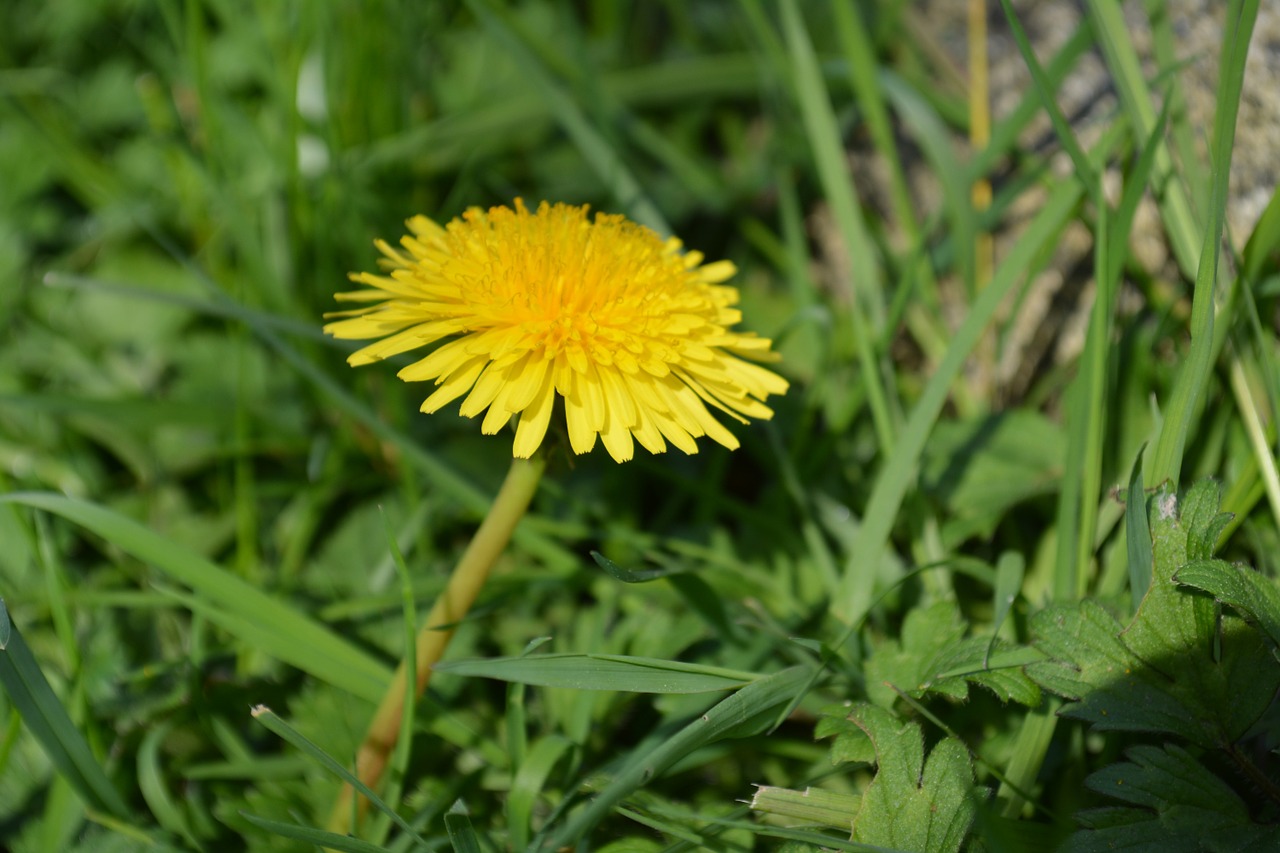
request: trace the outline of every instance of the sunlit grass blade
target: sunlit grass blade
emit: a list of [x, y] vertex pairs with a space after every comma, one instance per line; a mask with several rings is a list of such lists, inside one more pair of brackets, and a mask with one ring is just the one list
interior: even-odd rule
[[[1119, 5], [1109, 0], [1087, 0], [1086, 4], [1092, 24], [1124, 109], [1138, 136], [1145, 139], [1155, 131], [1156, 113], [1130, 32]], [[1168, 146], [1162, 143], [1156, 153], [1154, 184], [1162, 189], [1157, 198], [1164, 216], [1164, 222], [1174, 254], [1183, 273], [1193, 277], [1200, 263], [1201, 239], [1200, 228], [1185, 187], [1176, 174]]]
[[931, 103], [897, 74], [887, 71], [880, 74], [878, 79], [884, 95], [892, 105], [904, 128], [919, 146], [941, 188], [943, 205], [946, 215], [946, 239], [955, 251], [954, 270], [968, 288], [974, 281], [974, 242], [977, 229], [977, 215], [972, 206], [967, 172], [956, 155], [949, 130]]
[[129, 816], [129, 809], [49, 684], [17, 626], [12, 624], [5, 603], [0, 599], [0, 677], [0, 683], [28, 729], [39, 742], [58, 772], [88, 805], [121, 818]]
[[1152, 482], [1170, 481], [1176, 487], [1180, 478], [1184, 448], [1211, 376], [1213, 358], [1218, 269], [1231, 163], [1248, 47], [1258, 10], [1258, 0], [1231, 3], [1227, 13], [1226, 29], [1220, 66], [1211, 154], [1211, 197], [1206, 205], [1208, 222], [1203, 234], [1192, 304], [1191, 344], [1165, 411], [1164, 423], [1155, 449], [1152, 471]]
[[52, 512], [84, 527], [137, 558], [147, 562], [195, 591], [203, 604], [218, 608], [275, 640], [273, 649], [290, 663], [324, 681], [335, 684], [373, 702], [380, 698], [391, 676], [385, 666], [318, 623], [184, 547], [154, 533], [133, 520], [95, 504], [44, 493], [15, 493], [0, 496], [0, 502], [24, 505]]
[[1077, 139], [1074, 131], [1056, 102], [1053, 87], [1044, 69], [1036, 57], [1026, 33], [1009, 0], [1000, 0], [1003, 9], [1018, 48], [1029, 71], [1036, 91], [1040, 98], [1042, 107], [1048, 115], [1060, 143], [1071, 158], [1076, 178], [1080, 180], [1094, 202], [1098, 203], [1101, 198], [1101, 187], [1095, 170]]
[[[417, 621], [415, 599], [410, 572], [396, 540], [395, 532], [387, 515], [383, 512], [384, 527], [389, 549], [393, 557], [401, 586], [403, 621], [406, 645], [403, 663], [406, 672], [417, 672]], [[393, 801], [400, 799], [409, 767], [414, 729], [413, 723], [418, 705], [417, 691], [407, 690], [404, 696], [400, 727], [401, 734], [397, 741], [391, 764], [391, 772], [387, 787], [387, 797]]]
[[1022, 721], [1009, 762], [1004, 771], [1004, 778], [998, 790], [996, 798], [1002, 817], [1013, 818], [1019, 816], [1026, 801], [1023, 792], [1034, 790], [1035, 784], [1052, 741], [1058, 719], [1056, 711], [1062, 702], [1050, 696], [1041, 708], [1032, 711]]
[[[835, 0], [831, 5], [836, 29], [844, 54], [850, 81], [862, 111], [877, 154], [889, 168], [890, 198], [894, 213], [906, 244], [913, 247], [922, 241], [922, 231], [908, 187], [906, 173], [884, 97], [881, 91], [873, 43], [855, 4]], [[920, 263], [920, 291], [927, 304], [936, 308], [938, 300], [937, 287], [932, 268], [928, 263]], [[946, 181], [948, 175], [939, 171], [939, 177]]]
[[784, 32], [790, 57], [794, 90], [812, 149], [816, 169], [846, 247], [855, 297], [848, 302], [848, 314], [859, 361], [859, 368], [882, 452], [887, 452], [894, 446], [895, 434], [890, 396], [882, 377], [879, 356], [873, 346], [884, 320], [886, 302], [881, 274], [876, 262], [877, 252], [869, 234], [856, 197], [830, 100], [812, 45], [795, 3], [789, 0], [781, 5]]

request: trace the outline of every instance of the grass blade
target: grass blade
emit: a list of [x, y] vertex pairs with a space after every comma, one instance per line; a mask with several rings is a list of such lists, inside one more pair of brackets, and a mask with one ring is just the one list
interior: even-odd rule
[[316, 828], [281, 822], [241, 811], [240, 815], [250, 823], [278, 836], [304, 842], [326, 850], [341, 851], [341, 853], [389, 853], [389, 848], [349, 836], [339, 834]]
[[756, 681], [723, 700], [668, 739], [650, 749], [632, 754], [624, 767], [600, 792], [587, 807], [543, 845], [550, 849], [559, 849], [585, 837], [623, 798], [694, 750], [728, 737], [745, 733], [752, 728], [768, 727], [777, 708], [791, 701], [813, 674], [809, 667], [792, 667]]
[[793, 0], [788, 0], [781, 7], [787, 45], [791, 58], [795, 93], [813, 152], [815, 163], [824, 191], [844, 240], [851, 268], [854, 298], [849, 300], [848, 311], [857, 350], [861, 377], [864, 383], [881, 450], [887, 453], [893, 447], [895, 432], [888, 397], [873, 344], [884, 319], [885, 303], [881, 280], [875, 261], [876, 253], [858, 204], [829, 97], [812, 44]]
[[429, 846], [411, 825], [383, 800], [335, 759], [287, 723], [266, 706], [258, 705], [251, 710], [252, 716], [267, 729], [307, 755], [321, 767], [349, 784], [365, 797], [383, 814], [390, 818], [399, 828], [424, 847]]
[[437, 665], [434, 670], [458, 675], [486, 677], [540, 686], [590, 690], [655, 693], [694, 693], [736, 689], [757, 680], [760, 676], [721, 668], [634, 656], [565, 653], [450, 662]]
[[466, 808], [462, 801], [458, 800], [448, 811], [444, 818], [451, 845], [455, 853], [480, 853], [479, 843]]
[[49, 684], [16, 625], [12, 625], [4, 600], [0, 599], [0, 664], [0, 683], [23, 720], [61, 775], [88, 805], [120, 818], [126, 818], [130, 811]]
[[1142, 457], [1147, 445], [1143, 444], [1134, 462], [1129, 480], [1125, 508], [1125, 529], [1132, 610], [1136, 612], [1142, 599], [1150, 587], [1153, 570], [1153, 556], [1151, 535], [1142, 475]]
[[1242, 3], [1233, 3], [1228, 13], [1219, 77], [1211, 158], [1211, 197], [1208, 204], [1209, 223], [1204, 232], [1193, 294], [1190, 349], [1174, 387], [1155, 451], [1151, 478], [1157, 483], [1169, 480], [1176, 489], [1180, 477], [1183, 452], [1192, 424], [1211, 377], [1214, 336], [1216, 285], [1231, 161], [1248, 47], [1258, 9], [1258, 0], [1247, 0]]

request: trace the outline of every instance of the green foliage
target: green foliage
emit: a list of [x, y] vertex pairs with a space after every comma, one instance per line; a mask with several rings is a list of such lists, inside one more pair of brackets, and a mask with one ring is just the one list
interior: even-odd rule
[[[1272, 703], [1280, 686], [1280, 666], [1261, 634], [1234, 613], [1216, 608], [1212, 599], [1177, 585], [1185, 566], [1210, 587], [1228, 586], [1236, 595], [1249, 588], [1229, 566], [1209, 560], [1229, 517], [1219, 512], [1219, 487], [1214, 481], [1199, 481], [1181, 499], [1166, 487], [1147, 498], [1154, 556], [1152, 583], [1130, 623], [1125, 627], [1093, 600], [1048, 608], [1034, 615], [1030, 626], [1034, 643], [1050, 660], [1026, 667], [1029, 674], [1049, 690], [1073, 700], [1060, 713], [1086, 721], [1098, 730], [1144, 732], [1174, 736], [1192, 748], [1221, 754], [1239, 772], [1257, 782], [1272, 772], [1255, 764], [1241, 744]], [[1162, 747], [1135, 747], [1128, 752], [1129, 761], [1104, 768], [1088, 778], [1091, 789], [1142, 808], [1112, 809], [1084, 817], [1089, 830], [1078, 835], [1069, 849], [1094, 850], [1144, 837], [1144, 844], [1175, 840], [1197, 850], [1201, 838], [1213, 837], [1222, 849], [1246, 849], [1250, 840], [1276, 831], [1275, 803], [1259, 814], [1184, 749], [1170, 741]], [[1195, 842], [1179, 838], [1196, 825]], [[1263, 790], [1277, 791], [1273, 783], [1261, 782]], [[1257, 813], [1266, 829], [1251, 823]], [[1254, 602], [1264, 602], [1263, 594], [1255, 592]]]
[[[1276, 694], [1280, 689], [1280, 340], [1280, 196], [1249, 133], [1259, 127], [1267, 4], [1228, 0], [1214, 45], [1195, 43], [1167, 3], [1002, 4], [986, 42], [993, 65], [989, 143], [973, 146], [962, 4], [810, 0], [670, 2], [66, 2], [11, 0], [0, 36], [0, 729], [0, 848], [17, 853], [134, 850], [862, 850], [1266, 850], [1280, 824]], [[738, 270], [744, 326], [774, 339], [791, 386], [770, 423], [735, 429], [743, 447], [631, 461], [552, 452], [545, 486], [421, 700], [370, 815], [350, 838], [324, 829], [377, 699], [490, 503], [507, 463], [507, 447], [452, 414], [419, 415], [424, 389], [394, 379], [396, 364], [353, 372], [319, 326], [348, 270], [372, 269], [376, 236], [394, 240], [411, 214], [447, 218], [521, 195], [627, 214]], [[1077, 11], [1069, 38], [1046, 41], [1041, 10]], [[990, 208], [974, 204], [976, 180], [994, 183]]]
[[855, 730], [860, 734], [861, 748], [849, 749], [847, 737], [852, 731], [839, 735], [832, 760], [850, 760], [876, 765], [876, 776], [858, 797], [811, 789], [801, 792], [761, 788], [752, 800], [753, 810], [843, 829], [851, 827], [851, 840], [883, 848], [948, 853], [960, 850], [974, 817], [979, 790], [975, 790], [973, 769], [967, 749], [958, 739], [947, 737], [933, 746], [926, 760], [923, 731], [918, 723], [898, 720], [892, 713], [871, 704], [858, 704], [845, 717], [832, 717], [826, 731]]
[[900, 640], [886, 639], [866, 661], [867, 693], [873, 701], [885, 707], [892, 706], [900, 691], [917, 699], [934, 693], [960, 702], [968, 698], [970, 683], [987, 688], [1003, 702], [1012, 701], [1032, 707], [1040, 703], [1040, 691], [1018, 666], [990, 666], [992, 651], [997, 653], [1005, 646], [993, 637], [965, 637], [966, 627], [953, 601], [944, 601], [911, 610], [904, 621]]
[[1252, 820], [1248, 806], [1230, 786], [1176, 744], [1167, 744], [1163, 747], [1135, 746], [1126, 752], [1127, 761], [1117, 762], [1091, 775], [1086, 782], [1094, 791], [1131, 805], [1086, 811], [1079, 817], [1089, 831], [1077, 833], [1063, 849], [1072, 853], [1144, 847], [1192, 851], [1204, 850], [1231, 851], [1262, 850], [1274, 842], [1276, 826], [1259, 826]]

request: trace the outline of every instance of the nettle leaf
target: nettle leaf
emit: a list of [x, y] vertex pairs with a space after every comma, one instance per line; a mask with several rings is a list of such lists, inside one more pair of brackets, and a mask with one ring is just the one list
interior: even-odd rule
[[939, 601], [927, 607], [912, 610], [904, 620], [900, 640], [883, 640], [868, 659], [865, 667], [868, 697], [882, 707], [892, 707], [900, 691], [918, 699], [933, 692], [957, 700], [967, 700], [970, 682], [987, 688], [1003, 701], [1012, 700], [1031, 707], [1040, 704], [1040, 690], [1019, 666], [988, 668], [989, 653], [1004, 647], [992, 644], [991, 637], [964, 637], [967, 627], [954, 601]]
[[1115, 763], [1089, 776], [1085, 784], [1094, 791], [1132, 805], [1092, 810], [1076, 816], [1085, 828], [1074, 834], [1062, 849], [1066, 853], [1160, 848], [1163, 853], [1178, 851], [1237, 851], [1269, 849], [1256, 846], [1275, 839], [1276, 827], [1253, 824], [1248, 807], [1236, 792], [1193, 756], [1174, 744], [1162, 746], [1138, 746], [1126, 751], [1127, 761]]
[[1192, 558], [1206, 560], [1227, 518], [1218, 513], [1218, 485], [1206, 481], [1190, 488], [1179, 514], [1177, 497], [1165, 490], [1151, 497], [1150, 518], [1154, 557], [1152, 584], [1127, 628], [1098, 604], [1089, 600], [1047, 608], [1031, 618], [1032, 643], [1051, 660], [1027, 666], [1027, 673], [1048, 690], [1073, 700], [1060, 713], [1087, 721], [1100, 729], [1172, 733], [1202, 747], [1228, 748], [1263, 714], [1280, 684], [1280, 670], [1257, 632], [1231, 613], [1221, 613], [1211, 597], [1178, 587], [1174, 574]]
[[959, 850], [975, 815], [974, 780], [971, 760], [964, 743], [949, 737], [939, 742], [925, 761], [923, 733], [918, 724], [899, 720], [883, 708], [861, 703], [852, 710], [849, 718], [863, 729], [874, 746], [878, 769], [875, 777], [862, 796], [860, 806], [854, 819], [852, 840], [889, 848], [934, 853], [952, 853]]

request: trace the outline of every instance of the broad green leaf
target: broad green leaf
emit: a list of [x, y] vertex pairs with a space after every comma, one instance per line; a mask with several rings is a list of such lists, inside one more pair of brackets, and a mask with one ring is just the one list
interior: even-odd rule
[[1159, 849], [1163, 851], [1235, 851], [1268, 849], [1263, 842], [1274, 842], [1280, 827], [1255, 825], [1241, 796], [1193, 756], [1173, 743], [1162, 746], [1133, 746], [1126, 752], [1127, 761], [1114, 763], [1089, 776], [1086, 783], [1092, 790], [1132, 806], [1081, 813], [1079, 818], [1086, 828], [1079, 830], [1062, 849], [1071, 853], [1124, 849]]
[[438, 664], [434, 670], [464, 676], [483, 677], [534, 685], [585, 690], [602, 690], [647, 693], [694, 693], [735, 689], [757, 680], [758, 675], [715, 667], [633, 656], [564, 653], [469, 660]]
[[[943, 600], [928, 606], [909, 611], [902, 625], [900, 640], [888, 639], [877, 645], [865, 664], [868, 699], [883, 707], [891, 707], [898, 699], [897, 689], [909, 692], [923, 690], [934, 663], [950, 647], [961, 640], [965, 632], [965, 627], [953, 602]], [[963, 683], [953, 684], [944, 685], [938, 692], [961, 700], [968, 692]]]
[[930, 853], [952, 853], [959, 850], [975, 814], [972, 765], [967, 749], [960, 741], [949, 737], [939, 742], [925, 761], [923, 734], [917, 723], [899, 721], [887, 711], [874, 705], [864, 704], [855, 707], [849, 717], [865, 730], [875, 747], [878, 769], [875, 777], [864, 793], [853, 827], [853, 840], [889, 848]]

